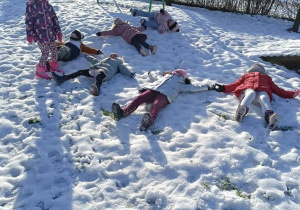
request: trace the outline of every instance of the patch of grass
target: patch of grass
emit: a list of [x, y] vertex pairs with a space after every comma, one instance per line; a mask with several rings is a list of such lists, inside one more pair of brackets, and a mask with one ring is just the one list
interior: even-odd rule
[[274, 65], [275, 64], [277, 64], [285, 67], [290, 70], [295, 70], [299, 75], [300, 73], [300, 56], [261, 56], [261, 59], [265, 61], [269, 62]]
[[114, 116], [112, 112], [106, 111], [103, 109], [101, 109], [101, 111], [104, 116], [108, 116], [112, 118], [114, 118]]
[[208, 183], [206, 182], [204, 182], [200, 184], [207, 190], [210, 190], [210, 187]]
[[34, 118], [32, 118], [28, 120], [28, 123], [31, 124], [35, 124], [41, 122], [40, 118], [36, 117]]
[[221, 113], [213, 112], [215, 111], [209, 111], [212, 113], [224, 119], [224, 120], [228, 120], [231, 118], [229, 116]]
[[221, 181], [222, 182], [218, 185], [216, 186], [221, 190], [228, 190], [226, 191], [234, 190], [236, 191], [236, 195], [240, 197], [245, 199], [250, 198], [250, 195], [246, 196], [242, 194], [242, 191], [241, 191], [237, 188], [235, 184], [234, 185], [226, 175]]

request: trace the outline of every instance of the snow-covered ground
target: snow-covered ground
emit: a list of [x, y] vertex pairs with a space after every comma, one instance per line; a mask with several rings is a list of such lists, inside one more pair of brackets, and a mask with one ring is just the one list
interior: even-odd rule
[[[166, 8], [179, 24], [182, 32], [161, 34], [154, 30], [147, 29], [148, 43], [158, 45], [158, 50], [155, 55], [143, 57], [120, 37], [96, 37], [95, 32], [109, 29], [114, 19], [119, 17], [138, 26], [140, 18], [131, 16], [129, 7], [148, 10], [149, 1], [117, 0], [100, 0], [100, 6], [90, 0], [50, 0], [56, 11], [66, 42], [73, 29], [80, 29], [85, 35], [84, 44], [103, 50], [106, 56], [113, 52], [123, 56], [127, 65], [137, 72], [136, 80], [130, 79], [118, 74], [110, 81], [103, 83], [101, 95], [96, 97], [89, 94], [89, 86], [94, 80], [82, 76], [58, 86], [53, 81], [35, 79], [35, 66], [40, 56], [38, 46], [26, 44], [24, 17], [26, 0], [13, 1], [1, 0], [0, 5], [0, 98], [0, 209], [49, 209], [53, 210], [82, 209], [241, 209], [300, 209], [300, 145], [300, 98], [284, 99], [275, 95], [272, 105], [280, 117], [279, 130], [266, 131], [261, 108], [253, 105], [241, 124], [232, 120], [238, 102], [233, 94], [224, 94], [213, 91], [201, 93], [180, 95], [174, 102], [162, 110], [152, 128], [146, 132], [139, 131], [142, 116], [145, 111], [142, 106], [132, 115], [117, 122], [100, 110], [110, 111], [113, 101], [124, 105], [137, 96], [139, 87], [151, 82], [146, 73], [151, 70], [161, 72], [178, 68], [186, 69], [193, 83], [198, 85], [219, 83], [226, 84], [234, 82], [255, 62], [262, 62], [276, 84], [287, 90], [300, 89], [300, 75], [281, 66], [274, 66], [261, 60], [259, 56], [284, 55], [300, 55], [300, 34], [286, 32], [293, 22], [266, 17], [217, 12], [204, 9], [175, 5]], [[61, 65], [67, 74], [90, 64], [82, 56], [75, 60]], [[161, 9], [161, 2], [154, 1], [153, 10]]]

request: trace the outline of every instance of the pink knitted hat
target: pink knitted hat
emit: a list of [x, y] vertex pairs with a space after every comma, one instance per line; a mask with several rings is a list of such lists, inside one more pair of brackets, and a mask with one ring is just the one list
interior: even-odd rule
[[182, 69], [177, 69], [173, 71], [172, 74], [174, 75], [181, 76], [184, 80], [187, 76], [187, 71]]

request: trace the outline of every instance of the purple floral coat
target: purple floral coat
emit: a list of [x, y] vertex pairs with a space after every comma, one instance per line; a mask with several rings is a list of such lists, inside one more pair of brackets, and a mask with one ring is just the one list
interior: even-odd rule
[[53, 8], [48, 2], [47, 0], [29, 0], [26, 5], [25, 21], [27, 37], [31, 37], [41, 43], [48, 42], [53, 42], [55, 41], [58, 34], [62, 32], [60, 28], [58, 19]]

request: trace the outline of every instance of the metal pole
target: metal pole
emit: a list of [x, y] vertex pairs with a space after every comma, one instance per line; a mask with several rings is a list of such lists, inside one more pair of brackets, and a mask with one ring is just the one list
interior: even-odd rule
[[151, 12], [152, 2], [152, 0], [150, 0], [149, 11], [150, 12]]

